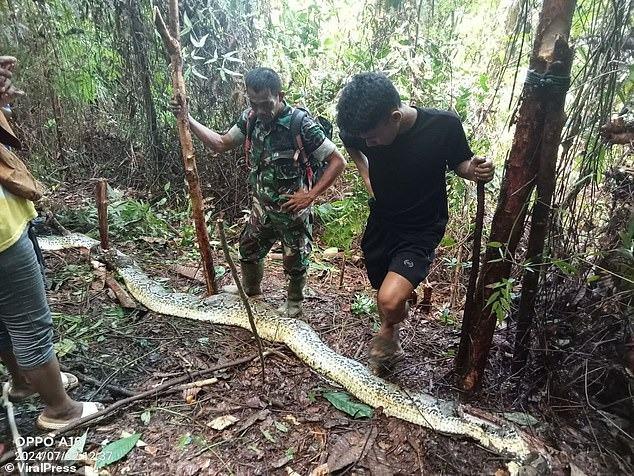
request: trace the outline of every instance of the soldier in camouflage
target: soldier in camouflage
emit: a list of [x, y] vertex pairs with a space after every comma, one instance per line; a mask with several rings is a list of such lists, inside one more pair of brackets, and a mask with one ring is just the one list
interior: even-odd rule
[[345, 160], [325, 134], [317, 122], [309, 116], [304, 117], [300, 129], [304, 150], [312, 163], [325, 164], [323, 175], [312, 187], [308, 186], [305, 169], [295, 160], [296, 146], [290, 130], [293, 108], [285, 103], [280, 78], [276, 72], [268, 68], [257, 68], [248, 72], [245, 78], [247, 95], [250, 107], [242, 113], [237, 122], [226, 134], [222, 135], [205, 127], [190, 116], [189, 121], [192, 131], [207, 147], [219, 153], [242, 145], [252, 129], [247, 156], [250, 167], [249, 182], [253, 192], [251, 213], [248, 221], [240, 236], [239, 248], [243, 287], [247, 295], [254, 296], [261, 294], [261, 282], [264, 270], [264, 258], [277, 240], [281, 241], [283, 248], [283, 268], [289, 280], [287, 299], [281, 311], [289, 317], [301, 316], [301, 306], [312, 244], [312, 204], [316, 198], [329, 188], [345, 167]]

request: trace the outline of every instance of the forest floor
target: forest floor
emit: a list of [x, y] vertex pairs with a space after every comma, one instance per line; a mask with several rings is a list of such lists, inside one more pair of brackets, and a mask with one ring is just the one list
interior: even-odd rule
[[[445, 436], [376, 412], [369, 418], [355, 418], [335, 408], [323, 395], [339, 389], [309, 368], [285, 348], [266, 343], [265, 348], [275, 350], [267, 359], [263, 385], [258, 360], [216, 372], [217, 382], [203, 387], [188, 403], [183, 393], [164, 395], [127, 406], [88, 428], [86, 450], [89, 454], [126, 433], [140, 433], [143, 444], [104, 470], [113, 475], [302, 474], [325, 474], [325, 468], [336, 474], [507, 474], [505, 457], [494, 454], [467, 439]], [[67, 368], [103, 383], [98, 385], [83, 381], [72, 397], [111, 403], [123, 397], [109, 386], [122, 387], [136, 392], [148, 389], [169, 379], [258, 353], [252, 334], [244, 330], [161, 315], [142, 309], [124, 309], [91, 265], [87, 253], [79, 250], [46, 253], [46, 264], [51, 287], [48, 297], [54, 315], [60, 360]], [[485, 387], [471, 404], [492, 413], [512, 412], [523, 421], [525, 431], [564, 453], [573, 474], [633, 474], [632, 429], [621, 416], [590, 411], [592, 406], [570, 395], [565, 405], [544, 389], [543, 379], [530, 380], [529, 389], [516, 394], [508, 376], [512, 337], [508, 327], [497, 332]], [[433, 287], [431, 311], [416, 307], [401, 331], [407, 357], [391, 380], [403, 386], [455, 401], [461, 397], [454, 385], [453, 362], [459, 339], [459, 323], [447, 309], [451, 276], [445, 268], [437, 265], [429, 279]], [[340, 262], [316, 259], [310, 271], [304, 318], [329, 346], [341, 354], [366, 362], [366, 347], [378, 323], [376, 313], [359, 311], [359, 295], [373, 296], [362, 267], [347, 263], [343, 287], [339, 287]], [[114, 244], [136, 260], [147, 273], [177, 291], [202, 294], [205, 285], [178, 272], [193, 265], [191, 250], [185, 251], [164, 240], [145, 238]], [[283, 303], [285, 282], [280, 260], [274, 254], [266, 260], [264, 299], [274, 307]], [[35, 402], [15, 406], [22, 436], [41, 434], [32, 424], [41, 407]], [[3, 423], [0, 434], [8, 450], [11, 435]], [[225, 429], [214, 429], [217, 423], [229, 416], [234, 417]], [[215, 252], [215, 264], [225, 265], [221, 252]], [[231, 282], [228, 272], [222, 284]]]

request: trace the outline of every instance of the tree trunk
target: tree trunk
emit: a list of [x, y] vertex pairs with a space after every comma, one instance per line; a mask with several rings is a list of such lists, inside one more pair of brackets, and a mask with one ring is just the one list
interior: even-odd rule
[[146, 49], [147, 44], [150, 40], [146, 34], [146, 29], [142, 19], [140, 2], [136, 0], [129, 0], [128, 6], [131, 24], [131, 41], [135, 56], [138, 60], [136, 65], [141, 79], [142, 94], [148, 131], [148, 136], [152, 163], [153, 167], [157, 167], [159, 156], [159, 151], [161, 147], [156, 110], [151, 89], [152, 84], [151, 75], [151, 69]]
[[[505, 165], [505, 174], [492, 224], [490, 243], [496, 245], [487, 247], [484, 263], [476, 288], [473, 311], [464, 321], [468, 328], [464, 328], [455, 367], [461, 375], [461, 387], [467, 391], [474, 391], [481, 384], [497, 318], [490, 305], [485, 305], [494, 291], [494, 286], [509, 278], [517, 246], [522, 235], [529, 199], [533, 190], [542, 154], [547, 154], [550, 147], [544, 144], [544, 129], [552, 126], [553, 114], [551, 103], [555, 94], [554, 87], [546, 81], [539, 84], [527, 79], [523, 88], [521, 105], [519, 109], [515, 134], [510, 154]], [[546, 74], [560, 76], [565, 69], [561, 64], [562, 44], [568, 53], [567, 43], [575, 4], [575, 0], [544, 0], [529, 66], [534, 76]], [[557, 95], [565, 99], [565, 88], [557, 87]], [[554, 139], [557, 146], [561, 128]]]
[[181, 105], [177, 120], [178, 132], [182, 150], [186, 179], [188, 184], [199, 250], [201, 255], [208, 293], [214, 295], [217, 291], [214, 269], [209, 238], [206, 226], [204, 213], [203, 200], [194, 152], [194, 150], [188, 118], [188, 105], [182, 68], [183, 64], [179, 39], [180, 28], [179, 23], [179, 17], [178, 0], [170, 0], [168, 4], [169, 12], [169, 32], [159, 11], [155, 6], [155, 24], [162, 38], [170, 56], [172, 81], [175, 100]]
[[[559, 145], [561, 140], [561, 135], [565, 122], [564, 108], [565, 104], [565, 92], [556, 89], [548, 91], [550, 98], [546, 104], [546, 113], [540, 154], [538, 175], [536, 180], [537, 196], [533, 208], [526, 261], [531, 266], [524, 269], [522, 283], [522, 290], [516, 330], [513, 373], [518, 372], [526, 363], [528, 355], [528, 345], [530, 338], [530, 332], [535, 312], [535, 304], [540, 274], [543, 264], [543, 252], [550, 221], [552, 200], [555, 189], [556, 169]], [[572, 64], [573, 53], [565, 38], [558, 37], [555, 43], [554, 61], [551, 70], [553, 74], [560, 76], [569, 76]]]

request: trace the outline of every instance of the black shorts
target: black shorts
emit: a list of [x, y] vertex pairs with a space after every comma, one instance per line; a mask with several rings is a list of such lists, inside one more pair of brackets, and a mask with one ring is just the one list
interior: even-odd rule
[[[426, 277], [435, 255], [435, 249], [444, 233], [444, 224], [420, 232], [420, 239], [412, 239], [411, 233], [403, 233], [391, 226], [384, 223], [371, 212], [367, 222], [361, 245], [368, 277], [373, 288], [379, 289], [388, 272], [392, 271], [407, 279], [415, 289]], [[441, 227], [443, 232], [438, 233]]]

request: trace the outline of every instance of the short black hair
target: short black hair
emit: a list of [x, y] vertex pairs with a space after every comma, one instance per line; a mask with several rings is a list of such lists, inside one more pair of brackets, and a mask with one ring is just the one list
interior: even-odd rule
[[259, 67], [251, 70], [246, 74], [245, 79], [246, 87], [258, 92], [269, 89], [274, 96], [282, 90], [282, 85], [280, 77], [273, 69], [265, 67]]
[[374, 129], [382, 120], [386, 119], [390, 112], [401, 105], [400, 95], [390, 80], [383, 74], [375, 72], [368, 72], [355, 75], [343, 89], [337, 107], [337, 123], [341, 131], [348, 134], [355, 135]]

